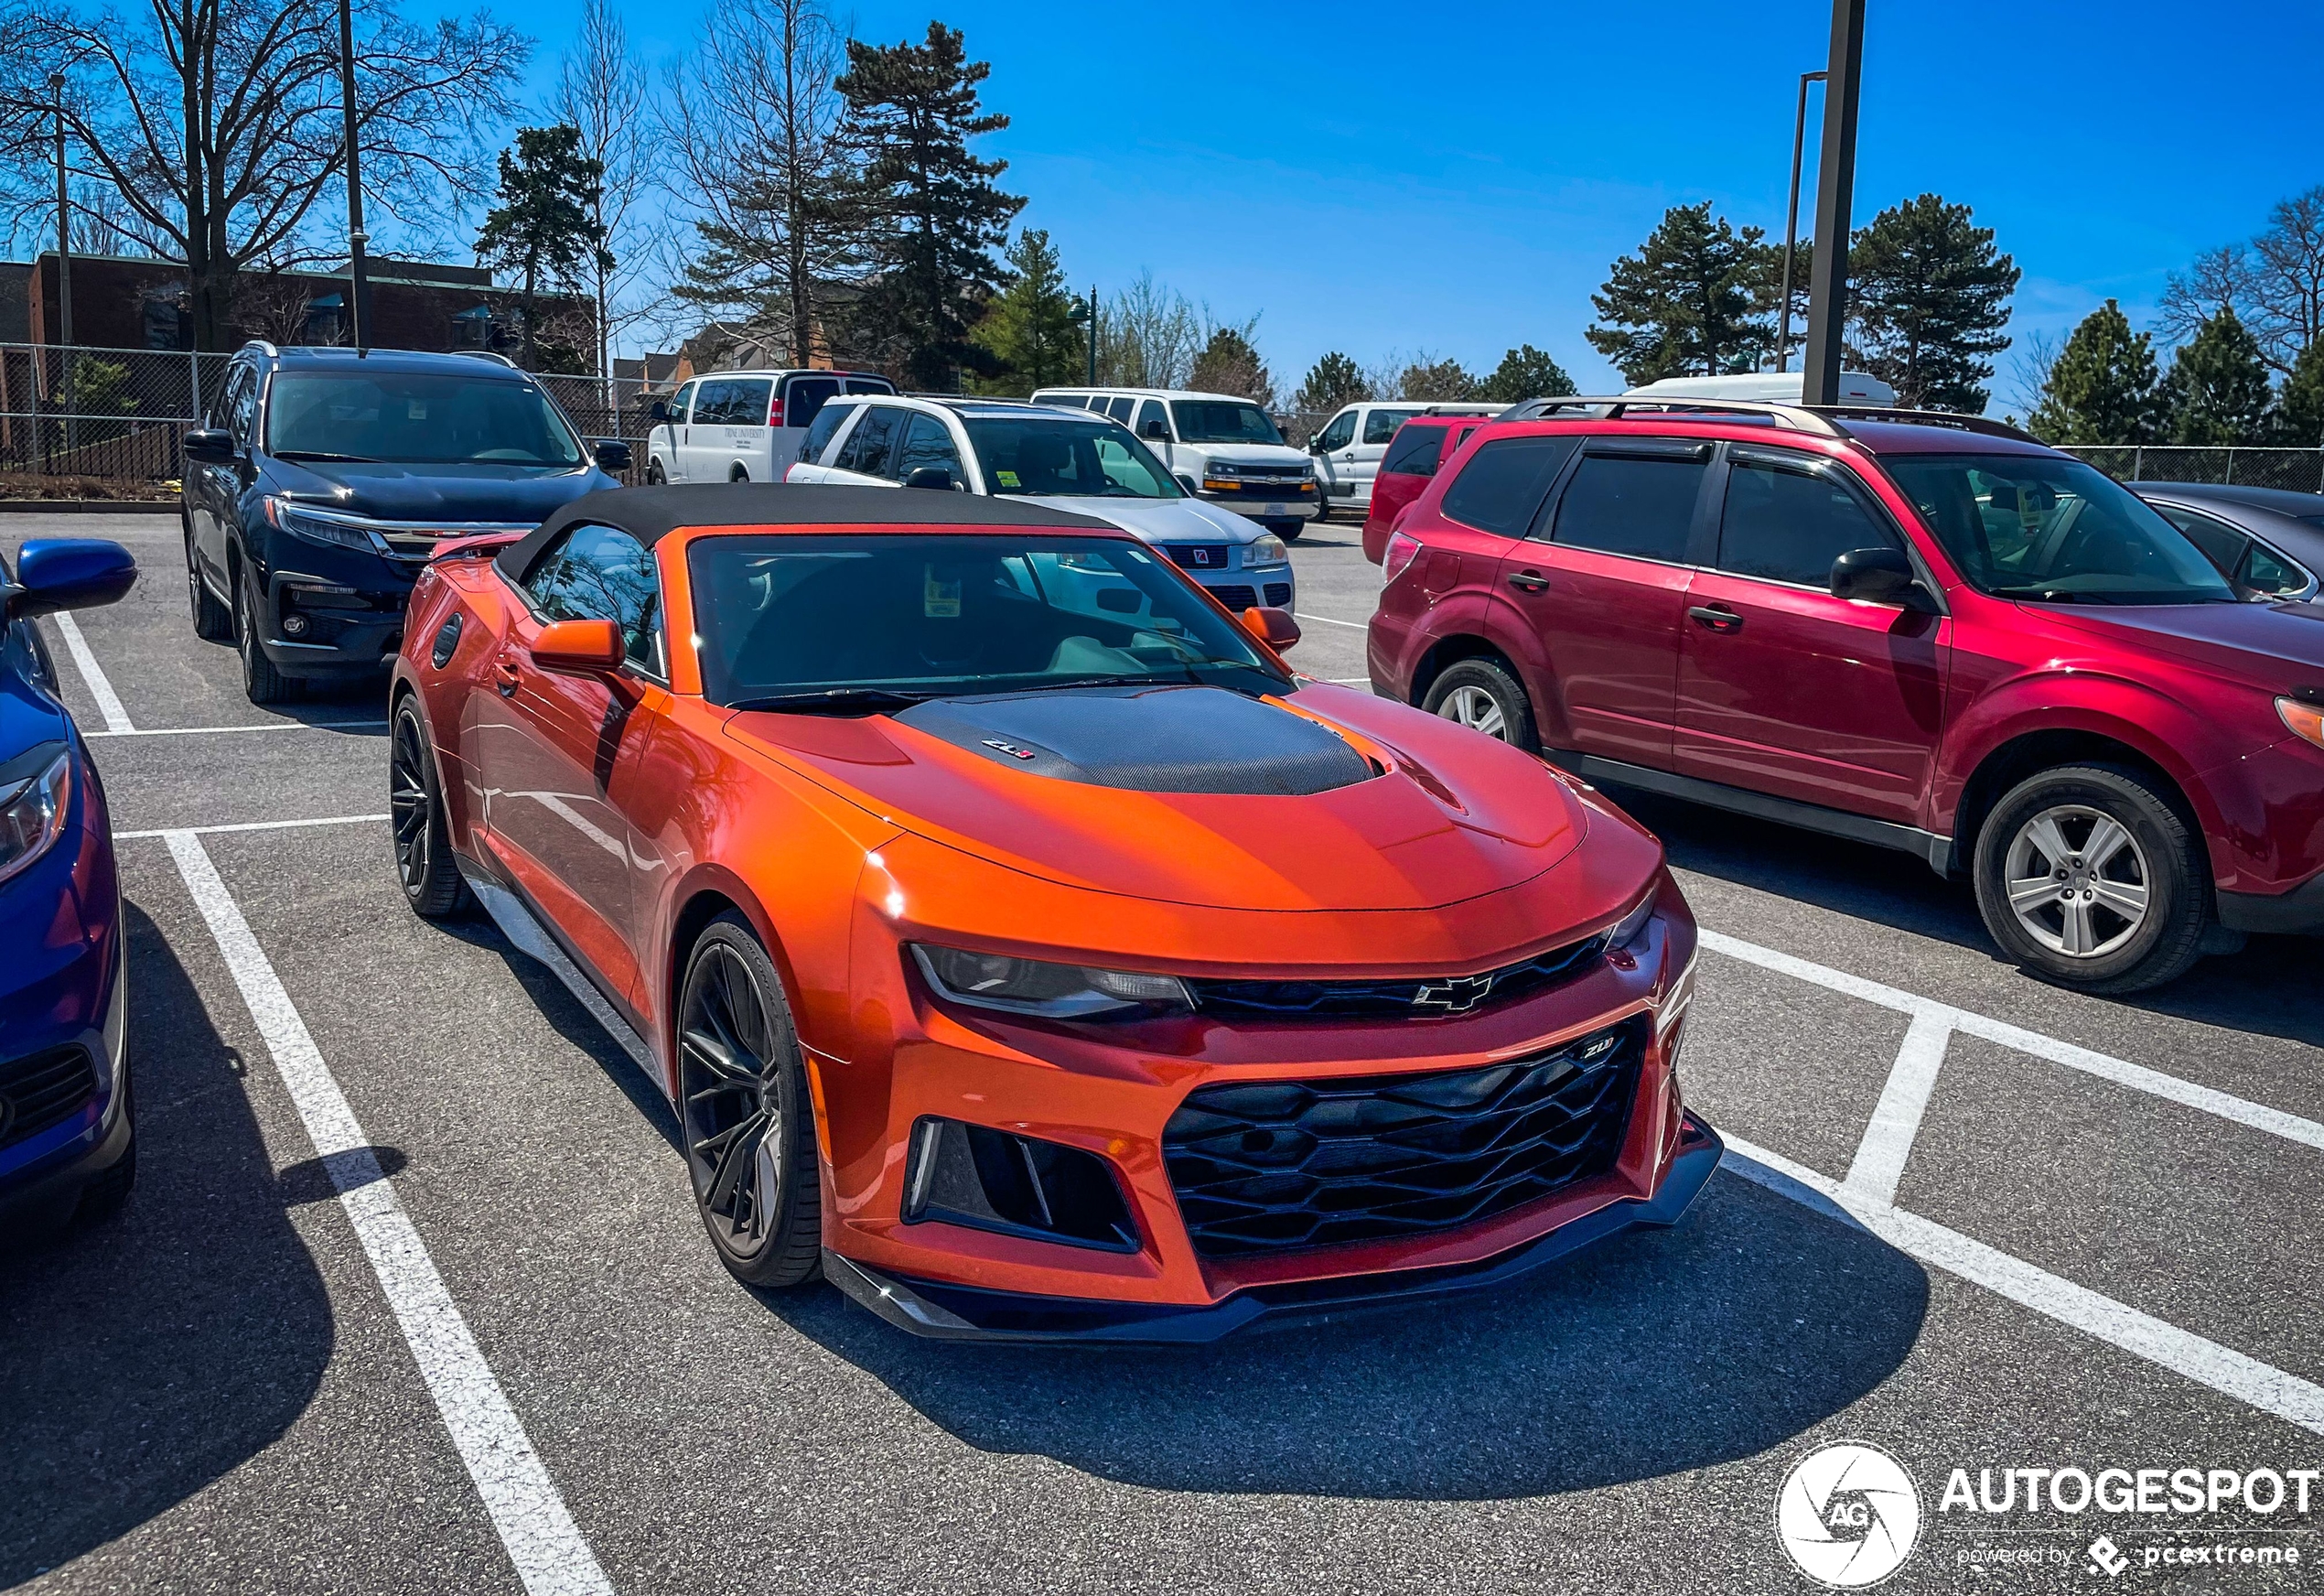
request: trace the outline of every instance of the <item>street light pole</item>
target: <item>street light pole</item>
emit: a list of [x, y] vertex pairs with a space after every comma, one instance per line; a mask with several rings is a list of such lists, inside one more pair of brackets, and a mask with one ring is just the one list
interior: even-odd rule
[[1810, 304], [1803, 357], [1802, 404], [1829, 405], [1838, 404], [1844, 347], [1847, 249], [1851, 215], [1866, 0], [1834, 0], [1824, 127], [1810, 282]]
[[1087, 385], [1093, 387], [1097, 384], [1098, 333], [1099, 304], [1096, 288], [1093, 284], [1090, 290], [1087, 303], [1089, 325], [1087, 349]]
[[1779, 372], [1788, 372], [1788, 353], [1798, 213], [1803, 156], [1804, 124], [1810, 82], [1825, 81], [1827, 73], [1818, 70], [1801, 74], [1799, 88], [1783, 263], [1779, 329], [1776, 350]]
[[365, 262], [366, 233], [364, 225], [359, 150], [355, 70], [352, 47], [351, 0], [339, 0], [340, 86], [342, 94], [350, 260], [349, 328], [350, 343], [360, 355], [371, 330], [370, 288]]

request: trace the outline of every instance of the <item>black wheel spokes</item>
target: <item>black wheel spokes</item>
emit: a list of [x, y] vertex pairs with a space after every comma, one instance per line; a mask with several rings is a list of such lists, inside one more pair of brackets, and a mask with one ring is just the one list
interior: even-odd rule
[[762, 1237], [779, 1195], [776, 1162], [766, 1155], [781, 1127], [767, 1060], [765, 1016], [752, 976], [729, 950], [713, 947], [695, 979], [680, 1036], [684, 1120], [689, 1157], [702, 1204], [737, 1243]]
[[412, 725], [407, 719], [397, 727], [391, 774], [391, 810], [398, 862], [407, 887], [425, 879], [429, 824], [428, 802]]

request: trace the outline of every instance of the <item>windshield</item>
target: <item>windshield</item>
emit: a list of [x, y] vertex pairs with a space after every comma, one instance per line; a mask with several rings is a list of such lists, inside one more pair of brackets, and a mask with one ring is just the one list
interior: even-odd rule
[[1973, 586], [1994, 596], [2038, 601], [2118, 604], [2177, 604], [2236, 600], [2233, 591], [2195, 545], [2152, 508], [2087, 463], [2054, 456], [1890, 456], [1882, 462]]
[[1256, 404], [1245, 402], [1179, 400], [1171, 403], [1179, 440], [1188, 443], [1248, 443], [1282, 445], [1284, 439], [1270, 417]]
[[476, 374], [376, 370], [360, 372], [278, 372], [271, 382], [265, 440], [269, 452], [281, 458], [572, 468], [585, 458], [579, 442], [543, 394], [530, 383], [480, 371]]
[[963, 422], [989, 492], [998, 495], [1182, 498], [1184, 493], [1159, 461], [1124, 428], [1062, 418], [1032, 417], [983, 418], [969, 416]]
[[1198, 682], [1260, 694], [1286, 690], [1290, 679], [1188, 582], [1141, 545], [1125, 540], [1061, 536], [898, 534], [838, 537], [721, 535], [698, 539], [688, 552], [706, 696], [726, 706], [863, 688], [897, 700], [1100, 683]]

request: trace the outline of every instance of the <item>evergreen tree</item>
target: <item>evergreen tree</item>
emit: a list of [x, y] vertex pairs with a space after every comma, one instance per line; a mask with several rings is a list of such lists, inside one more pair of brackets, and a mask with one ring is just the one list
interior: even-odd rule
[[1302, 412], [1332, 413], [1350, 404], [1363, 402], [1372, 397], [1370, 381], [1350, 356], [1337, 350], [1327, 353], [1312, 367], [1292, 397], [1292, 408]]
[[1705, 203], [1672, 208], [1636, 253], [1613, 263], [1604, 287], [1591, 297], [1601, 324], [1587, 328], [1585, 336], [1634, 386], [1675, 374], [1720, 374], [1771, 343], [1771, 326], [1758, 313], [1762, 300], [1772, 297], [1766, 282], [1769, 255], [1760, 228], [1746, 227], [1738, 232]]
[[1896, 389], [1900, 405], [1981, 415], [1990, 395], [1981, 383], [1994, 373], [1992, 357], [2009, 346], [2000, 330], [2009, 319], [2009, 300], [2021, 275], [2010, 258], [1994, 250], [1994, 230], [1974, 226], [1970, 209], [1928, 192], [1881, 212], [1853, 237], [1849, 253], [1848, 314], [1856, 338], [1851, 359]]
[[1527, 343], [1507, 351], [1501, 362], [1485, 379], [1477, 396], [1496, 403], [1513, 404], [1527, 398], [1573, 394], [1576, 391], [1573, 380], [1553, 357]]
[[2155, 441], [2159, 413], [2159, 384], [2149, 335], [2135, 332], [2115, 301], [2111, 298], [2073, 329], [2042, 383], [2039, 401], [2028, 421], [2028, 429], [2050, 443], [2070, 445], [2128, 445]]
[[1246, 329], [1221, 326], [1213, 330], [1194, 361], [1189, 382], [1195, 391], [1227, 394], [1253, 400], [1264, 407], [1272, 408], [1275, 398], [1272, 376], [1246, 334]]
[[530, 370], [540, 370], [539, 296], [543, 286], [581, 293], [585, 269], [610, 271], [614, 263], [604, 248], [604, 229], [597, 220], [602, 165], [582, 154], [580, 131], [568, 124], [518, 129], [514, 151], [502, 150], [500, 158], [499, 204], [487, 213], [478, 237], [477, 255], [480, 263], [519, 275], [523, 363]]
[[2164, 427], [2169, 443], [2202, 446], [2250, 446], [2268, 443], [2276, 421], [2269, 372], [2256, 342], [2231, 307], [2223, 307], [2200, 324], [2192, 339], [2176, 353], [2163, 384]]
[[2286, 446], [2308, 448], [2324, 448], [2324, 338], [2309, 343], [2298, 357], [2279, 397], [2278, 436]]
[[862, 192], [887, 221], [875, 248], [877, 273], [855, 307], [854, 323], [875, 356], [915, 388], [951, 389], [963, 367], [988, 375], [995, 364], [992, 354], [967, 335], [1006, 274], [993, 251], [1006, 241], [1008, 224], [1027, 202], [994, 184], [1007, 163], [972, 156], [967, 141], [1008, 126], [1007, 116], [983, 111], [977, 86], [990, 74], [990, 63], [967, 60], [961, 31], [931, 20], [923, 44], [877, 46], [849, 40], [848, 70], [834, 84], [847, 102], [852, 134], [866, 154]]
[[1431, 361], [1424, 356], [1406, 367], [1399, 379], [1397, 397], [1404, 400], [1438, 401], [1464, 401], [1479, 398], [1481, 385], [1478, 378], [1451, 358]]
[[1071, 319], [1077, 302], [1064, 280], [1059, 255], [1045, 230], [1025, 229], [1006, 255], [1014, 275], [992, 303], [974, 337], [997, 361], [1000, 374], [974, 384], [982, 393], [1021, 394], [1081, 375], [1085, 363], [1083, 332]]

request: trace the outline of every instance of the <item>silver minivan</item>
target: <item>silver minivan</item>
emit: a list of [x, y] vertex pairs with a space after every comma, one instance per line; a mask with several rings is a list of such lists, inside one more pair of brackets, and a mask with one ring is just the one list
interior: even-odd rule
[[1423, 415], [1492, 415], [1506, 407], [1501, 404], [1479, 402], [1363, 402], [1346, 405], [1309, 440], [1325, 516], [1337, 508], [1367, 512], [1380, 462], [1397, 428], [1405, 421]]
[[648, 411], [653, 424], [646, 443], [645, 479], [649, 482], [780, 481], [815, 415], [827, 401], [843, 394], [894, 394], [890, 381], [873, 373], [812, 370], [710, 372], [686, 383], [668, 401], [657, 401]]

